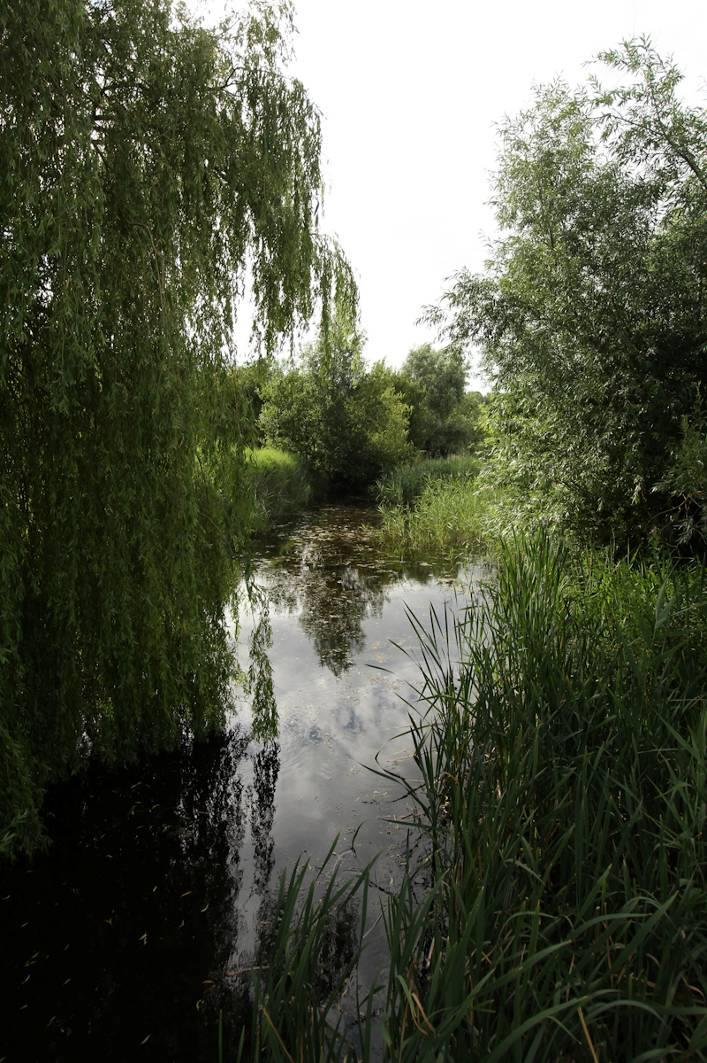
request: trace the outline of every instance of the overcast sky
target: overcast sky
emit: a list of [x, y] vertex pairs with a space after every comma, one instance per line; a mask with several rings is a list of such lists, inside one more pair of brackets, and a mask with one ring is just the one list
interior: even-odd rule
[[[295, 0], [297, 28], [295, 70], [324, 116], [325, 230], [337, 235], [356, 272], [360, 284], [362, 325], [367, 336], [366, 357], [399, 365], [411, 347], [433, 337], [415, 322], [425, 304], [437, 301], [450, 275], [463, 266], [479, 268], [485, 258], [485, 239], [493, 230], [493, 218], [487, 205], [496, 149], [495, 123], [529, 104], [532, 86], [562, 75], [572, 84], [587, 76], [583, 64], [599, 50], [615, 46], [621, 39], [647, 33], [661, 54], [672, 54], [687, 76], [684, 94], [695, 101], [704, 93], [707, 73], [707, 4], [704, 0], [599, 0], [581, 5], [565, 0], [435, 0]], [[192, 7], [206, 9], [208, 0], [192, 0]]]

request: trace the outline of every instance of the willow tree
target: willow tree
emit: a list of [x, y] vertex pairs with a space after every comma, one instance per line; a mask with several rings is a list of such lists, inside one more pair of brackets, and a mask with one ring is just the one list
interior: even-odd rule
[[242, 463], [241, 428], [225, 355], [247, 281], [257, 334], [268, 348], [329, 300], [352, 290], [346, 262], [316, 227], [320, 186], [320, 128], [318, 113], [299, 82], [286, 76], [290, 10], [262, 5], [214, 31], [190, 21], [166, 0], [9, 0], [0, 11], [0, 345], [0, 846], [10, 850], [32, 842], [42, 786], [76, 766], [86, 751], [119, 759], [162, 747], [221, 724], [232, 667], [222, 614], [235, 582], [235, 560], [247, 509], [239, 491]]

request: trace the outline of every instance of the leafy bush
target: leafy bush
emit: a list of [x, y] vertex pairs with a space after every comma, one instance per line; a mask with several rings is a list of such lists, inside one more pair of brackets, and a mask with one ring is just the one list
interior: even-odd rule
[[430, 456], [440, 456], [477, 449], [483, 439], [482, 410], [484, 401], [479, 392], [465, 392], [468, 369], [460, 348], [453, 346], [437, 350], [428, 343], [410, 351], [402, 367], [395, 375], [395, 383], [410, 411], [409, 437], [412, 445], [418, 450]]
[[673, 504], [672, 511], [666, 516], [674, 529], [672, 536], [680, 546], [687, 545], [692, 549], [703, 554], [707, 548], [707, 420], [702, 407], [702, 402], [697, 402], [692, 420], [685, 415], [681, 420], [681, 436], [674, 449], [663, 480], [657, 488], [669, 491]]
[[407, 439], [408, 411], [384, 367], [376, 364], [367, 372], [361, 356], [361, 338], [345, 318], [332, 323], [328, 335], [304, 351], [299, 366], [274, 373], [264, 390], [265, 399], [261, 420], [265, 436], [270, 443], [299, 454], [314, 475], [326, 481], [334, 490], [349, 491], [361, 490], [373, 482], [383, 469], [404, 460], [411, 452]]
[[445, 326], [449, 343], [480, 345], [497, 386], [492, 420], [494, 477], [531, 502], [537, 512], [587, 540], [633, 542], [650, 538], [656, 530], [670, 542], [692, 536], [703, 520], [704, 503], [692, 497], [685, 513], [684, 494], [671, 479], [683, 416], [697, 424], [700, 390], [705, 388], [705, 321], [707, 317], [707, 111], [686, 105], [677, 92], [682, 74], [642, 39], [602, 55], [614, 87], [606, 90], [594, 80], [573, 90], [559, 80], [538, 89], [531, 107], [501, 126], [500, 160], [494, 195], [499, 231], [485, 273], [460, 272], [432, 318]]

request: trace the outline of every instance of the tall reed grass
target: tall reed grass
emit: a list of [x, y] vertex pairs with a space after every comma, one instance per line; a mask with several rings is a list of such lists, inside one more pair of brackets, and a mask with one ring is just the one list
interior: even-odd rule
[[313, 486], [303, 462], [298, 456], [274, 447], [263, 447], [248, 452], [248, 470], [255, 501], [254, 522], [254, 532], [261, 533], [267, 531], [273, 524], [290, 519], [303, 510], [312, 500]]
[[388, 918], [392, 965], [387, 1008], [391, 1060], [474, 1059], [500, 1061], [707, 1059], [707, 852], [705, 846], [707, 703], [707, 598], [703, 568], [614, 564], [594, 556], [576, 561], [561, 546], [544, 536], [502, 547], [497, 582], [455, 623], [433, 616], [427, 628], [414, 620], [425, 660], [420, 697], [429, 714], [411, 724], [421, 781], [408, 789], [427, 837], [431, 888], [422, 907], [408, 888], [392, 904]]
[[[371, 1056], [363, 1040], [361, 1055], [348, 1035], [342, 1001], [362, 947], [367, 918], [369, 867], [356, 874], [343, 876], [339, 873], [334, 842], [317, 873], [312, 876], [306, 862], [298, 862], [289, 874], [281, 876], [278, 892], [268, 914], [251, 983], [252, 1023], [243, 1028], [230, 1056], [225, 1053], [220, 1036], [218, 1063], [231, 1059], [238, 1063], [265, 1060], [341, 1063]], [[361, 1032], [372, 1019], [370, 1006], [367, 1014], [362, 1010]]]
[[395, 506], [409, 506], [420, 496], [427, 485], [436, 481], [453, 480], [467, 483], [476, 479], [480, 469], [479, 458], [467, 455], [454, 455], [447, 458], [435, 458], [423, 459], [395, 467], [388, 472], [376, 482], [375, 492], [379, 502], [386, 507]]
[[374, 1044], [374, 994], [359, 1002], [358, 1038], [345, 1037], [331, 1007], [335, 997], [311, 993], [310, 959], [319, 949], [317, 934], [333, 911], [364, 879], [332, 886], [318, 910], [307, 893], [303, 920], [296, 916], [299, 881], [293, 877], [282, 898], [275, 965], [255, 995], [263, 1058], [304, 1061], [339, 1058], [411, 1061], [470, 1060], [527, 1063], [707, 1060], [707, 767], [707, 589], [703, 567], [619, 562], [591, 555], [579, 559], [543, 534], [501, 545], [497, 576], [459, 617], [431, 614], [426, 623], [412, 616], [424, 664], [410, 722], [418, 779], [395, 776], [415, 809], [424, 857], [383, 911], [391, 965], [383, 991], [383, 1041]]
[[489, 534], [489, 514], [492, 504], [491, 493], [488, 488], [480, 489], [473, 479], [428, 479], [410, 506], [381, 504], [380, 508], [381, 520], [376, 534], [385, 550], [393, 550], [406, 555], [466, 555], [487, 548], [491, 538]]

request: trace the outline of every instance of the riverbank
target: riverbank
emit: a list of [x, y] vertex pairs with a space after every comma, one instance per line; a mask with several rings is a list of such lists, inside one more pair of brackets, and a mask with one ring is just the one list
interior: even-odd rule
[[[481, 465], [477, 456], [453, 455], [446, 458], [423, 458], [393, 467], [353, 500], [378, 504], [381, 517], [377, 530], [377, 542], [383, 548], [409, 558], [422, 558], [427, 553], [468, 555], [482, 543], [488, 543], [487, 516], [493, 503], [493, 493], [477, 483]], [[254, 503], [253, 535], [263, 537], [279, 523], [291, 521], [308, 508], [329, 501], [350, 502], [350, 496], [332, 498], [331, 488], [321, 479], [317, 480], [299, 455], [272, 446], [249, 450], [247, 463], [248, 485]]]
[[[498, 579], [459, 620], [439, 615], [415, 626], [424, 657], [419, 710], [411, 729], [419, 778], [412, 783], [389, 772], [417, 808], [416, 824], [423, 854], [382, 909], [390, 955], [390, 974], [379, 995], [361, 1000], [356, 1043], [341, 1028], [339, 1004], [344, 979], [320, 996], [320, 1008], [287, 1009], [280, 967], [266, 967], [258, 982], [256, 1028], [265, 1059], [372, 1059], [371, 1029], [377, 1009], [384, 1009], [384, 1058], [399, 1060], [475, 1059], [508, 1060], [707, 1058], [707, 1010], [703, 977], [707, 955], [707, 853], [705, 849], [705, 746], [707, 735], [707, 599], [703, 567], [613, 562], [594, 553], [578, 557], [545, 535], [500, 547]], [[334, 886], [318, 907], [309, 901], [297, 916], [291, 885], [283, 896], [298, 959], [286, 975], [294, 995], [314, 984], [323, 953], [317, 935], [339, 903]], [[365, 876], [341, 884], [342, 898], [367, 888]]]
[[459, 455], [448, 458], [426, 459], [394, 469], [378, 481], [376, 488], [381, 518], [377, 534], [381, 549], [394, 552], [401, 556], [444, 556], [461, 558], [488, 553], [492, 550], [493, 533], [491, 516], [496, 500], [496, 492], [480, 481], [481, 462], [477, 457]]

